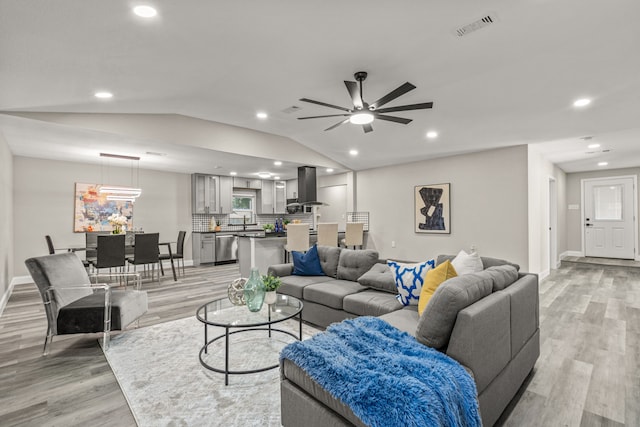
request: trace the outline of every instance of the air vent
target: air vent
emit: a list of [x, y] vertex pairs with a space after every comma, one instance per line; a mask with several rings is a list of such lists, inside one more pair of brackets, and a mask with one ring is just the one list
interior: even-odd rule
[[283, 110], [281, 111], [288, 114], [300, 111], [302, 108], [298, 106], [294, 105]]
[[455, 30], [457, 36], [460, 37], [464, 36], [470, 33], [497, 22], [497, 17], [495, 13], [491, 13], [471, 23], [459, 28]]

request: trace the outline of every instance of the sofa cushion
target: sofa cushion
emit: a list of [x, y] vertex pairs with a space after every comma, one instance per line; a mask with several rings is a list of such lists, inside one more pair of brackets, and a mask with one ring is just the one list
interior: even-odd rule
[[294, 264], [293, 275], [310, 276], [317, 276], [325, 274], [320, 264], [316, 245], [314, 245], [305, 253], [294, 251], [292, 251], [293, 263]]
[[340, 252], [338, 268], [337, 269], [337, 279], [357, 281], [359, 277], [371, 269], [374, 264], [376, 264], [379, 256], [378, 252], [370, 249], [364, 250], [358, 250], [342, 249]]
[[447, 280], [457, 276], [455, 269], [449, 260], [428, 271], [420, 295], [418, 305], [418, 313], [421, 315], [438, 287]]
[[490, 275], [493, 281], [493, 292], [502, 290], [506, 288], [517, 280], [518, 280], [518, 273], [516, 268], [510, 265], [501, 265], [487, 268], [484, 272], [489, 275]]
[[392, 293], [397, 295], [397, 288], [396, 288], [394, 276], [389, 267], [386, 263], [376, 263], [371, 268], [371, 269], [358, 278], [358, 282], [362, 285], [379, 290]]
[[386, 321], [393, 326], [402, 331], [414, 336], [416, 335], [416, 325], [418, 322], [420, 317], [417, 311], [418, 306], [407, 306], [400, 310], [394, 311], [380, 316], [380, 318]]
[[343, 310], [343, 299], [348, 295], [367, 290], [367, 288], [362, 286], [355, 281], [339, 280], [340, 279], [311, 285], [305, 287], [303, 291], [303, 299], [312, 302], [340, 310]]
[[462, 249], [455, 258], [451, 262], [454, 267], [456, 271], [458, 276], [466, 274], [478, 272], [483, 270], [483, 265], [479, 255], [475, 252], [468, 254]]
[[404, 305], [418, 305], [419, 298], [426, 275], [428, 270], [435, 267], [435, 260], [429, 260], [421, 263], [411, 264], [407, 264], [389, 260], [387, 263], [394, 275], [396, 287], [398, 292], [397, 299]]
[[355, 294], [347, 295], [343, 300], [343, 307], [345, 311], [361, 316], [379, 316], [397, 310], [402, 309], [403, 305], [399, 302], [393, 294], [386, 292], [382, 292], [375, 290], [366, 290]]
[[482, 273], [472, 273], [450, 279], [438, 287], [418, 322], [416, 333], [416, 338], [424, 344], [437, 349], [442, 349], [447, 346], [458, 312], [479, 300], [492, 293], [493, 281], [490, 275]]
[[318, 255], [321, 267], [325, 275], [335, 278], [337, 277], [337, 272], [341, 248], [321, 245], [317, 245]]
[[281, 278], [282, 282], [281, 286], [277, 290], [278, 293], [295, 297], [299, 299], [303, 299], [303, 289], [308, 285], [336, 280], [327, 276], [291, 276], [286, 276]]

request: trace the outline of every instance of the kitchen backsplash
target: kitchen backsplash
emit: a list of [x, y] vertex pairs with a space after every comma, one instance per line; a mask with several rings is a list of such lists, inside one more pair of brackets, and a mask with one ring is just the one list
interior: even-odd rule
[[[199, 214], [192, 214], [192, 228], [193, 232], [203, 232], [210, 231], [210, 221], [213, 216], [215, 221], [220, 221], [222, 231], [231, 231], [242, 230], [243, 226], [241, 225], [229, 225], [229, 216], [224, 214], [219, 215]], [[303, 223], [312, 224], [312, 214], [301, 214], [292, 214], [278, 215], [274, 214], [270, 215], [257, 215], [257, 225], [248, 225], [247, 228], [260, 228], [265, 224], [273, 224], [277, 218], [287, 219], [291, 221], [295, 219], [299, 220]]]

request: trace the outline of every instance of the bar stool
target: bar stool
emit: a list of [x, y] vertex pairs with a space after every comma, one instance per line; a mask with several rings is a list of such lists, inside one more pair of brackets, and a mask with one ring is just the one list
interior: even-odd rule
[[345, 238], [341, 240], [345, 247], [354, 246], [354, 250], [358, 246], [363, 246], [363, 223], [346, 223], [346, 227]]
[[317, 223], [317, 244], [320, 245], [336, 247], [338, 246], [338, 223]]
[[285, 262], [288, 262], [290, 252], [294, 251], [305, 252], [310, 248], [309, 237], [309, 224], [290, 224], [287, 225], [287, 242], [285, 246]]

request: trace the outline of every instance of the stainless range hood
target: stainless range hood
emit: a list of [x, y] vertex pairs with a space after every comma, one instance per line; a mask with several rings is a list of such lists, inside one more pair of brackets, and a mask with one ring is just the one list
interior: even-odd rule
[[327, 204], [317, 200], [316, 167], [302, 166], [298, 168], [298, 198], [297, 203], [291, 203], [287, 205], [287, 207], [306, 206], [327, 206]]

